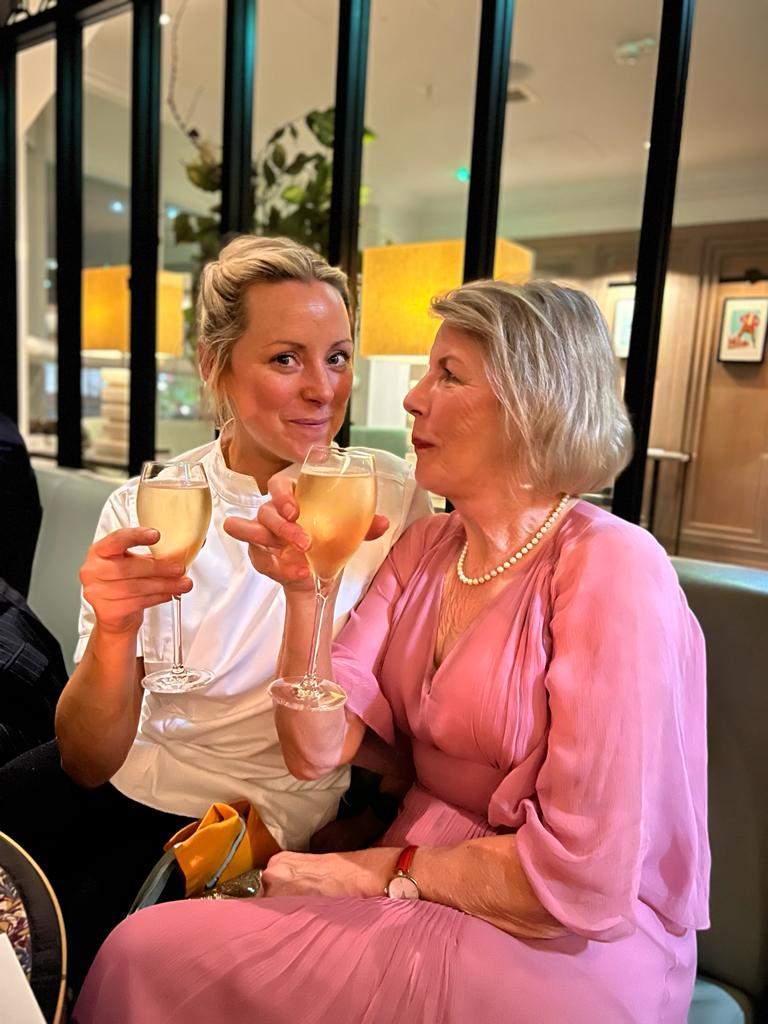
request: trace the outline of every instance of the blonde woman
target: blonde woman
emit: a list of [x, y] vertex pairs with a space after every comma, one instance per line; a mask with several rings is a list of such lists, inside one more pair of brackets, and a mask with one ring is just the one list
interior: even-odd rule
[[[628, 459], [630, 428], [618, 395], [608, 331], [594, 303], [581, 293], [543, 283], [517, 287], [482, 281], [462, 287], [434, 307], [442, 319], [426, 376], [405, 400], [413, 417], [419, 484], [450, 496], [456, 511], [416, 522], [397, 543], [334, 646], [325, 637], [322, 670], [347, 689], [348, 707], [321, 715], [279, 708], [278, 730], [288, 766], [300, 778], [321, 778], [355, 756], [367, 727], [389, 744], [404, 735], [411, 744], [418, 777], [393, 825], [375, 848], [340, 854], [278, 853], [266, 867], [262, 899], [165, 904], [129, 918], [106, 941], [92, 968], [74, 1015], [78, 1024], [206, 1024], [224, 1017], [235, 1024], [398, 1024], [417, 1021], [444, 1024], [684, 1024], [695, 973], [695, 929], [706, 927], [709, 859], [706, 831], [704, 645], [666, 555], [649, 534], [575, 497], [613, 478]], [[311, 605], [297, 555], [280, 563], [288, 608], [281, 672], [299, 669], [311, 622]], [[285, 525], [281, 512], [292, 496], [283, 481], [253, 528], [253, 561], [267, 568]], [[172, 950], [172, 972], [161, 954]]]
[[[0, 772], [0, 817], [4, 830], [17, 839], [42, 863], [60, 896], [74, 956], [73, 977], [84, 971], [106, 933], [125, 913], [167, 837], [215, 801], [247, 798], [260, 812], [277, 845], [285, 849], [304, 850], [312, 833], [334, 817], [349, 774], [343, 766], [318, 781], [299, 781], [287, 771], [278, 743], [267, 686], [275, 675], [283, 628], [285, 601], [281, 585], [253, 569], [246, 546], [225, 532], [226, 517], [253, 518], [268, 499], [267, 480], [279, 473], [292, 480], [312, 443], [330, 443], [342, 423], [351, 389], [353, 352], [345, 275], [310, 250], [289, 240], [243, 236], [231, 242], [202, 273], [198, 307], [200, 365], [223, 427], [220, 438], [179, 458], [203, 463], [213, 492], [213, 515], [204, 548], [187, 572], [134, 550], [157, 539], [152, 532], [138, 527], [135, 514], [137, 480], [131, 480], [109, 497], [82, 572], [83, 596], [76, 667], [57, 708], [57, 743], [38, 748]], [[371, 536], [346, 566], [336, 604], [334, 627], [338, 630], [358, 601], [395, 541], [409, 524], [430, 510], [405, 461], [377, 451], [378, 513]], [[184, 647], [190, 662], [213, 673], [211, 685], [187, 694], [143, 694], [141, 677], [171, 660], [171, 595], [184, 597]]]

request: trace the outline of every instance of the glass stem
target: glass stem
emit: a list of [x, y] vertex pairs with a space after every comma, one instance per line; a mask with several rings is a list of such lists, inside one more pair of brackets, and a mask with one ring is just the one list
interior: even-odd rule
[[171, 670], [173, 675], [182, 675], [185, 671], [183, 663], [182, 642], [181, 609], [181, 598], [177, 595], [173, 595], [172, 601], [173, 617], [173, 644], [174, 658], [173, 665]]
[[311, 684], [316, 684], [318, 680], [316, 670], [324, 613], [328, 597], [328, 583], [316, 577], [316, 600], [312, 642], [310, 650], [310, 656], [306, 679]]

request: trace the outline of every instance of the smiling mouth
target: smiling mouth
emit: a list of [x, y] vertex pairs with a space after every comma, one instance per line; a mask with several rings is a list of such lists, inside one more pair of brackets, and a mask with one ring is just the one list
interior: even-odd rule
[[432, 444], [418, 439], [412, 439], [412, 443], [414, 448], [417, 452], [426, 450], [436, 447]]
[[330, 418], [327, 418], [319, 420], [301, 419], [296, 419], [289, 421], [291, 424], [303, 427], [318, 428], [327, 426], [330, 422]]

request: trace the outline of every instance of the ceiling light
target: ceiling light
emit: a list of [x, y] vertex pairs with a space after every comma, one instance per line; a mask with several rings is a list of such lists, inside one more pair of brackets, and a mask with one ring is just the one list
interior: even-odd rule
[[454, 176], [459, 182], [466, 183], [470, 181], [470, 170], [466, 167], [460, 167], [454, 172]]
[[171, 23], [171, 15], [167, 13], [162, 13], [159, 17], [159, 24], [164, 27]]
[[123, 202], [119, 200], [114, 200], [109, 203], [109, 208], [112, 212], [117, 213], [123, 213], [125, 209], [125, 206]]
[[647, 141], [644, 141], [643, 146], [645, 150], [650, 150], [651, 146], [651, 142], [649, 140], [645, 140]]

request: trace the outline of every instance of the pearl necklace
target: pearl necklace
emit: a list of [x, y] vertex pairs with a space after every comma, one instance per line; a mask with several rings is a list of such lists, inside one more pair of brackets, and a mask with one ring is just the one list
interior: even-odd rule
[[464, 573], [464, 563], [468, 548], [468, 541], [464, 544], [458, 560], [456, 569], [458, 578], [462, 584], [473, 586], [480, 585], [487, 582], [501, 574], [518, 562], [537, 545], [558, 519], [569, 500], [574, 496], [565, 493], [562, 498], [536, 533], [531, 537], [529, 541], [502, 563], [479, 577], [469, 578]]

